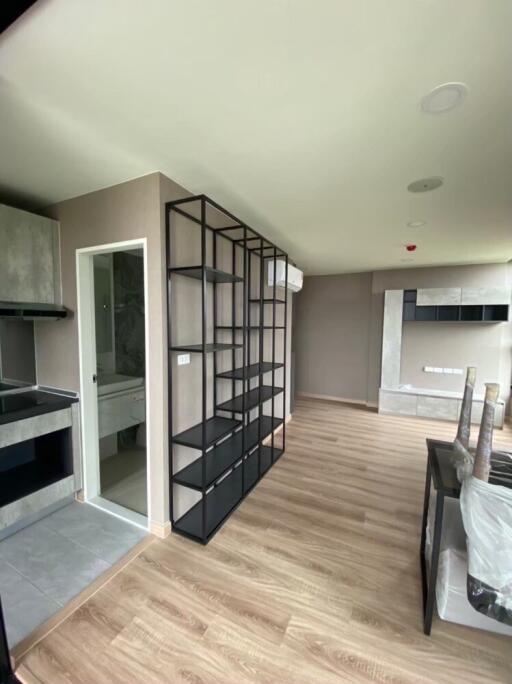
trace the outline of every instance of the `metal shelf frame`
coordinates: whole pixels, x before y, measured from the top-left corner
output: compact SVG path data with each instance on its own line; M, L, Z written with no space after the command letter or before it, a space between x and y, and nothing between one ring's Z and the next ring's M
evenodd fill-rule
M285 261L286 279L288 272L288 254L206 195L202 194L166 203L165 208L168 332L168 412L169 434L170 514L173 531L203 544L207 543L283 453L286 445L286 411L288 290L278 299L275 282L270 295L265 296L265 266L271 258L275 268L278 257ZM177 434L173 433L173 353L191 351L201 355L201 421ZM194 344L173 344L172 290L174 279L184 276L195 279L201 292L201 340ZM191 265L172 263L171 234L176 216L189 219L191 230L200 230L200 260ZM174 516L174 488L182 486L195 490L201 497L194 506L178 518ZM178 443L197 450L198 458L175 472L172 453ZM219 297L231 295L231 325L218 325ZM218 247L231 248L231 273L218 269ZM231 388L231 399L218 401L218 382ZM276 335L282 335L282 354L277 358ZM275 446L276 429L282 430L282 447ZM276 417L276 402L282 400L282 417ZM208 374L208 355L213 355L213 373ZM276 385L276 371L282 370L282 385ZM224 354L223 370L219 370L218 354ZM207 340L209 315L213 340ZM258 323L253 325L251 315L257 309ZM278 326L276 314L278 310L285 317ZM270 348L271 359L264 360L265 347ZM231 368L225 369L229 353ZM208 405L213 407L209 416Z

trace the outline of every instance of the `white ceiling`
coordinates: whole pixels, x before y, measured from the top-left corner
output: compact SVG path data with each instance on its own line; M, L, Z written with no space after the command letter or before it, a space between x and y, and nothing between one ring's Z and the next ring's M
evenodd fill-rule
M506 261L512 258L512 0L108 0L41 0L0 38L0 187L4 196L39 207L158 170L195 192L205 192L282 245L307 273L338 273L395 267ZM463 107L436 117L420 112L419 102L434 86L449 81L463 81L470 90ZM416 196L405 191L409 181L432 175L445 177L442 189ZM411 262L404 262L406 242L419 244ZM426 227L413 229L405 225L416 218L426 220Z

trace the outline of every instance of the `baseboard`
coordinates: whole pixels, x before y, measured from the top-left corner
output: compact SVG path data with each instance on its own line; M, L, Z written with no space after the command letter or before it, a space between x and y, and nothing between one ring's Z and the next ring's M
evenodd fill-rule
M168 521L164 523L150 522L150 530L152 534L161 539L165 539L171 532L171 523L172 522Z
M350 398L346 398L334 396L320 394L316 394L304 392L298 392L297 395L300 398L304 398L343 403L355 404L359 405L368 406L377 406L377 404L370 403L365 400L361 400Z
M20 659L66 619L104 586L136 557L155 541L155 536L148 535L136 545L115 564L95 580L60 610L43 623L11 650L11 656L15 666L20 666ZM24 681L23 673L15 673Z

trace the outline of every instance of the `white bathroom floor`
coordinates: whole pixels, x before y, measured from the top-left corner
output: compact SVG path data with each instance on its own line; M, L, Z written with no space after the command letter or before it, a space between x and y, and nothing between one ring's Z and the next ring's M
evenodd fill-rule
M102 497L128 509L147 517L147 468L146 449L134 446L120 451L116 454L102 460L100 464L101 492Z

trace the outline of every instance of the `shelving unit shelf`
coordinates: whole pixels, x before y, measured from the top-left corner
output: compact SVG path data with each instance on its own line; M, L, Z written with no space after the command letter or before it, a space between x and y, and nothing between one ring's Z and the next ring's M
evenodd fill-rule
M169 354L169 466L171 485L171 523L174 531L198 542L207 543L283 453L286 445L286 367L288 290L265 284L265 266L272 261L283 260L288 270L288 255L204 194L166 203L166 245L168 284L167 291ZM175 355L192 353L195 360L176 360ZM177 283L184 278L197 280L182 289ZM181 363L187 365L185 380L180 375ZM188 333L192 344L178 339ZM188 258L192 265L173 262ZM192 248L201 253L190 259ZM191 330L200 330L199 339L195 337ZM192 493L185 496L183 488Z

